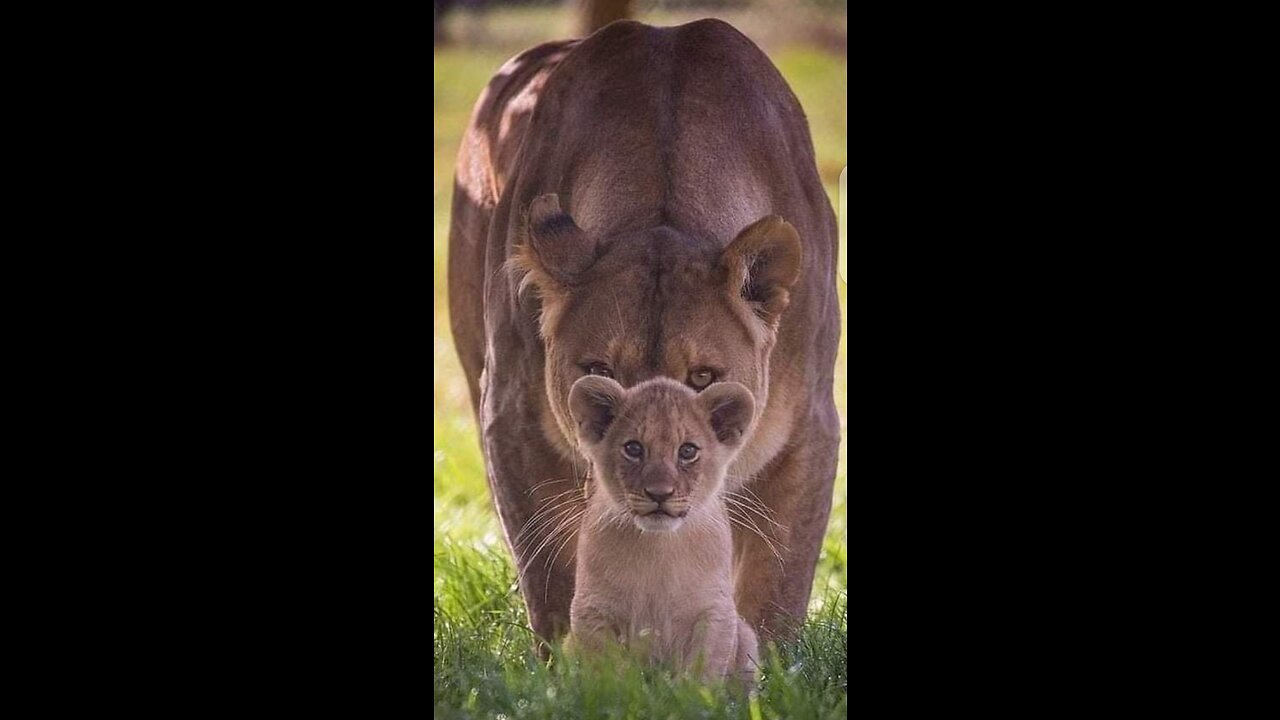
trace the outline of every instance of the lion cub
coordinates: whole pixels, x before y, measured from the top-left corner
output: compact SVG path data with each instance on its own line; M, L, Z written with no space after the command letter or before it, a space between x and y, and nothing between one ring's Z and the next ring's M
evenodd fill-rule
M587 376L574 383L569 404L583 449L593 464L586 509L578 536L575 596L571 608L571 639L576 645L592 649L616 640L651 659L669 661L683 668L700 667L707 678L734 675L748 684L754 683L758 645L755 632L736 612L731 574L732 545L729 518L721 496L727 468L739 450L754 416L754 403L748 388L736 383L716 383L699 394L669 379L652 380L627 389L607 377Z

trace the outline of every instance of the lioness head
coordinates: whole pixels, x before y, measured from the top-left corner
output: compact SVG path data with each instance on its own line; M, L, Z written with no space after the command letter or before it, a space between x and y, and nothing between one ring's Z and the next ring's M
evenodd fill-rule
M629 517L641 530L656 532L675 531L690 513L713 506L729 464L740 448L754 413L754 400L746 387L738 383L717 383L700 394L685 386L665 378L650 380L628 390L607 377L583 377L573 385L569 403L577 434L593 466L598 490L603 492L619 516Z
M532 203L526 233L513 262L524 274L523 287L534 286L541 301L541 332L545 346L547 396L566 448L572 446L576 431L569 409L569 389L579 378L592 375L612 378L626 388L660 375L678 380L697 393L723 382L742 383L754 397L756 412L762 412L768 397L769 361L781 315L789 303L791 288L799 276L803 251L795 229L783 219L770 215L750 225L725 247L712 238L694 237L665 226L618 237L597 237L582 228L562 210L557 195L543 195Z

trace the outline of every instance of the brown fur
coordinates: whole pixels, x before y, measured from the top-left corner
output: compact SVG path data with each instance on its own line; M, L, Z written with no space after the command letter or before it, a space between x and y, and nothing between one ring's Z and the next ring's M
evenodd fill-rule
M592 490L577 541L576 590L571 609L572 635L578 645L591 648L617 640L653 659L702 670L706 677L736 676L748 683L754 682L758 653L757 635L740 617L733 602L731 515L722 492L729 462L736 456L755 409L748 388L736 383L718 383L701 394L666 378L647 381L627 391L608 377L586 377L576 382L570 396L571 411L583 449L592 462ZM635 458L625 452L630 443L642 451ZM693 458L682 458L680 450L693 447Z
M734 529L736 607L749 622L767 633L785 632L804 616L829 508L840 433L831 387L840 328L835 283L836 221L816 171L809 132L800 106L772 64L750 41L721 21L702 21L662 30L631 22L615 23L585 40L544 45L509 61L484 91L460 152L450 249L450 307L454 335L479 419L490 490L510 542L561 492L582 481L587 463L576 447L568 402L571 385L595 366L628 387L659 376L694 385L697 377L746 385L755 399L756 415L727 479L728 487L745 486L774 518L769 541ZM547 640L566 632L574 586L574 552L557 555L531 544L514 547L533 628Z

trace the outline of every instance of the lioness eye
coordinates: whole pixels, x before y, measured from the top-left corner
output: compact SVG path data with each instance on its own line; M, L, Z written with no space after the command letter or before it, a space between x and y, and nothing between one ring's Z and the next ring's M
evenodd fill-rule
M681 460L685 462L693 462L698 458L699 452L698 447L690 443L684 443L679 449L678 453Z
M702 389L710 385L715 378L714 373L708 369L698 369L690 373L689 380L689 384L695 388Z
M613 378L615 373L606 365L602 363L593 363L588 368L588 374L601 376L609 378Z
M623 449L624 455L632 459L638 459L642 457L644 452L643 446L638 442L634 441L630 441L624 444Z

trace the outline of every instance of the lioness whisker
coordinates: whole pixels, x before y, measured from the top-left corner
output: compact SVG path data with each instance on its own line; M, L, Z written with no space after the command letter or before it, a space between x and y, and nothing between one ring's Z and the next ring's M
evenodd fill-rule
M576 489L568 489L568 490L549 497L543 504L538 511L531 515L529 519L525 520L525 527L528 527L554 510L562 506L566 496L575 496ZM568 500L572 501L574 497L568 497Z
M526 549L544 540L547 532L558 524L563 516L560 512L547 518L536 527L531 530L527 537L523 538L516 547Z
M783 550L789 552L785 545L783 545L768 537L750 517L743 514L741 510L736 511L740 514L735 514L735 508L726 505L727 514L732 521L736 521L739 527L757 536L762 540L781 566L785 567L781 553L777 550L780 544Z
M539 544L535 550L525 559L524 563L519 575L519 579L522 585L525 583L528 571L539 554L552 543L559 538L557 537L565 528L570 526L573 521L574 510L568 509L557 515L558 524Z
M582 493L582 488L575 487L565 491L549 496L542 502L542 506L531 518L531 519L546 511L549 506L559 499L571 495Z
M548 533L543 535L537 549L530 555L530 559L534 558L545 544L555 537L560 525L562 525L566 517L574 512L578 509L573 503L567 501L561 504L562 509L547 518L539 527L539 531L544 531L548 528L555 528Z
M744 483L741 489L763 508L768 509L768 505L757 493Z
M778 528L785 531L789 529L787 526L780 523L775 519L774 512L764 504L761 499L747 488L743 487L747 492L751 493L750 496L731 491L726 494L731 497L742 505L751 510Z
M770 545L775 548L781 548L782 552L790 553L788 546L775 535L764 533L762 529L762 534Z
M745 497L736 493L730 492L725 495L727 500L735 503L743 509L753 511L762 518L776 527L784 531L790 528L776 521L768 508L763 508L756 503Z
M770 519L768 516L761 512L749 502L743 500L742 498L733 496L726 496L725 501L744 511L753 511L760 515L766 519Z
M548 558L544 566L547 578L544 587L544 602L549 591L550 580L555 561L566 546L577 537L577 530L585 510L580 510L564 521L553 536L563 533L563 539L555 550Z
M544 502L542 507L527 520L525 522L522 530L532 525L550 513L562 506L564 502L568 502L573 501L576 497L575 491L571 490L550 497Z
M768 508L767 504L747 483L745 478L737 490L733 491L735 494L757 503L763 508Z
M517 536L513 545L518 546L527 539L533 537L539 530L544 529L549 521L556 517L556 511L580 501L582 498L577 495L579 491L575 489L549 498L546 505L527 521ZM563 498L556 502L557 498ZM564 498L567 495L573 496Z
M782 558L779 552L767 538L761 536L751 528L735 518L731 518L731 521L735 527L738 527L751 534L761 537L766 547L775 558L781 568L785 569Z
M548 534L544 540L538 547L534 553L530 554L526 561L528 564L532 564L545 550L550 550L566 533L572 536L572 532L576 527L575 523L579 520L571 515L566 515L552 532Z
M571 482L571 479L560 479L552 478L554 479L549 479L536 484L526 491L526 495L531 496L538 490L547 485L567 482Z
M564 539L556 549L549 557L545 566L548 570L553 567L556 559L570 541L576 537L577 526L582 516L585 512L585 510L577 513L570 521L569 525L564 533Z

